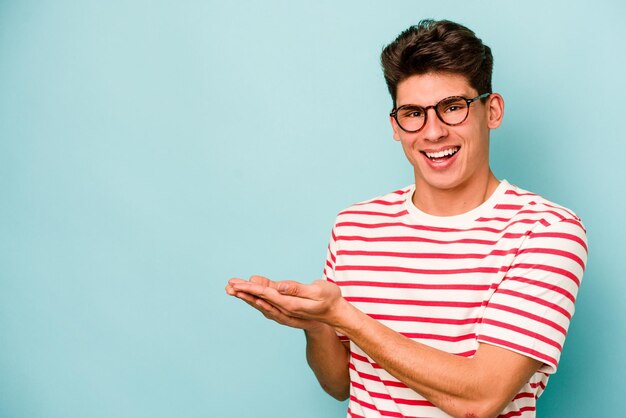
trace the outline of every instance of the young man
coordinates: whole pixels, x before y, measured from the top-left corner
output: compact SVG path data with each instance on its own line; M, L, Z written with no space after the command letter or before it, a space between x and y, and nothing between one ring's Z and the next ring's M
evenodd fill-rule
M226 290L281 324L305 330L307 345L307 359L324 390L338 399L350 398L348 417L494 417L535 417L535 403L558 364L587 257L586 234L580 220L571 211L496 178L489 167L489 134L503 121L504 99L491 89L492 56L489 48L468 29L454 22L426 20L404 32L382 52L382 65L394 106L390 116L394 139L400 142L414 172L415 184L380 197L355 205L339 213L331 236L324 278L308 285L290 281L276 282L256 275L249 280L231 279Z

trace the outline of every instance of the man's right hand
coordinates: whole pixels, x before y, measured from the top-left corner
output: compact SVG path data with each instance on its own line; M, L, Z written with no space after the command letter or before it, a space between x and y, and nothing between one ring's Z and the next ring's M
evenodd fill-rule
M307 361L324 390L332 396L339 400L344 400L348 398L350 389L349 364L349 348L339 340L334 329L325 323L314 320L299 318L286 313L266 300L248 293L235 290L234 286L238 283L252 283L266 287L272 293L278 290L278 286L287 282L275 282L261 276L252 276L249 281L236 278L230 279L226 288L227 294L241 299L260 312L267 318L285 326L304 329L307 343L306 348ZM262 295L266 289L262 289Z
M282 325L302 329L308 332L314 332L327 326L321 322L294 317L287 314L265 300L244 292L238 292L233 289L233 284L247 281L239 278L231 278L225 289L227 294L242 300L262 313L266 318L274 321ZM248 281L257 284L278 290L278 283L262 276L252 276Z

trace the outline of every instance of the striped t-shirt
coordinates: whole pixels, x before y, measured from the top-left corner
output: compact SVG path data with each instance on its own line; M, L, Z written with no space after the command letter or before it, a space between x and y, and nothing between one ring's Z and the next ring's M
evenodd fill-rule
M573 212L501 180L500 185L488 200L478 207L461 215L445 217L432 216L417 209L412 202L413 186L352 206L338 214L332 233L324 276L339 286L345 299L365 313L408 338L459 356L473 357L479 342L500 346L542 361L543 365L522 388L502 413L503 417L534 417L536 400L545 388L549 375L555 372L570 321L574 312L574 304L587 258L586 233L580 220ZM448 417L445 413L385 371L354 343L350 343L350 368L351 388L348 417Z

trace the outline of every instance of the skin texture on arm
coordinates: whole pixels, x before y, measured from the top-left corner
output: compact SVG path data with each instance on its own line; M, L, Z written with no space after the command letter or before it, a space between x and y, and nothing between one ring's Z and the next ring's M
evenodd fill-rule
M234 286L238 283L248 283L240 279L231 279L226 287L227 294L239 298L262 313L266 318L286 326L303 329L306 339L306 357L309 365L323 389L330 395L339 400L344 400L348 398L350 385L348 366L349 360L349 348L340 341L332 327L322 322L294 317L287 314L265 300L249 293L236 291ZM253 276L249 282L264 286L277 288L277 283L261 276Z
M539 361L496 346L480 344L474 358L465 358L441 351L409 339L378 322L357 309L342 298L339 288L331 283L319 280L310 285L304 285L293 281L277 282L271 287L248 282L240 282L233 285L235 291L253 295L266 301L291 317L318 321L327 324L347 336L385 370L450 415L457 417L495 417L507 405L523 385L541 365Z
M325 391L336 399L342 401L348 398L350 390L350 381L348 365L349 363L349 350L346 344L342 343L338 338L333 328L329 326L324 326L314 332L305 330L306 342L306 355L308 364L316 376L319 383Z

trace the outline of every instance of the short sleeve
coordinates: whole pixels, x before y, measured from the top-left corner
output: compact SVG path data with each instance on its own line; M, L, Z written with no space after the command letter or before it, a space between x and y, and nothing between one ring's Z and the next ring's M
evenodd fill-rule
M336 241L335 228L333 228L327 250L326 262L324 267L322 279L335 283L334 279L334 275L336 260Z
M538 360L544 363L539 371L550 374L556 371L567 332L574 310L575 302L587 259L587 243L585 230L579 219L567 219L536 230L528 235L519 249L507 273L487 303L477 333L477 341L506 348Z
M327 251L326 263L325 264L322 279L330 282L335 283L335 271L337 248L337 241L335 232L335 228L333 228ZM339 332L336 333L339 339L344 342L350 341L346 336Z

